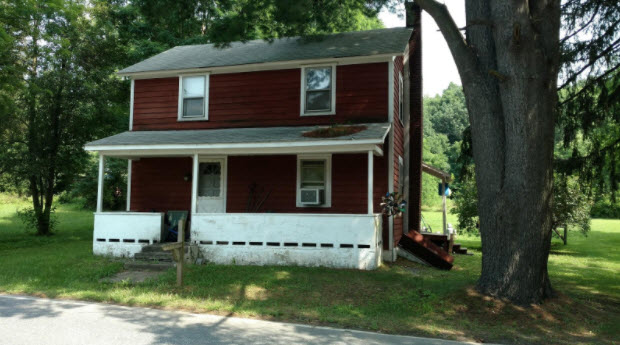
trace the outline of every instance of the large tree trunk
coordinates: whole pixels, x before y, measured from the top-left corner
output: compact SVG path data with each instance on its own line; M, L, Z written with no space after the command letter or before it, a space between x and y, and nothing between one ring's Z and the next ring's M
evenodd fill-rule
M552 294L547 268L552 224L553 145L559 59L560 0L537 1L491 0L466 0L466 42L444 6L433 0L415 0L418 4L434 18L447 41L461 76L470 119L476 175L483 252L481 276L477 288L485 294L507 299L518 304L538 303Z

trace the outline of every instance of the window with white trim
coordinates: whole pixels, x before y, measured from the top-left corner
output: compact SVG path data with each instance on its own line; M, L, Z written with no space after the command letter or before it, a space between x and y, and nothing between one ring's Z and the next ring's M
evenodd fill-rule
M179 101L178 120L204 120L208 119L208 97L209 75L193 75L189 76L179 76Z
M316 156L298 156L297 163L297 207L331 207L331 155L322 155Z
M321 66L316 66L302 67L301 104L301 115L330 115L335 113L335 65L325 65Z
M401 124L404 124L404 93L403 80L402 73L399 72L399 85L398 94L399 114L399 119L401 122Z

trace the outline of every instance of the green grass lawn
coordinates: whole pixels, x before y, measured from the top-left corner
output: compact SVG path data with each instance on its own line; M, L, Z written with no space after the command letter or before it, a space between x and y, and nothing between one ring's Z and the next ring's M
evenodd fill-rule
M28 205L25 201L0 194L0 292L77 299L182 310L345 327L383 332L491 342L540 344L545 343L565 344L612 343L619 341L620 327L620 220L594 220L591 234L587 238L571 233L567 247L554 239L550 264L551 279L559 295L540 306L521 308L478 295L473 288L480 271L480 240L475 237L462 237L457 240L474 251L474 256L456 256L454 270L444 272L403 261L372 271L343 270L295 267L253 267L210 265L188 266L184 288L175 287L175 271L166 272L160 279L136 285L124 284L102 284L97 281L122 270L122 263L92 255L92 214L71 205L58 205L59 229L53 237L37 237L26 233L15 214L16 209ZM439 222L436 231L440 228L442 214L425 212L428 221Z

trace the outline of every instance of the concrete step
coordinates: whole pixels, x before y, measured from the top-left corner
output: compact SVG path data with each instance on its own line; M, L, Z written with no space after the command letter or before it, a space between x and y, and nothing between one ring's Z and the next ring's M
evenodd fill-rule
M173 256L171 252L141 252L135 254L134 257L135 260L144 261L155 261L172 262L173 260Z
M145 253L150 252L167 252L163 250L163 246L167 244L174 243L172 242L165 242L163 243L158 243L150 245L143 246L141 252ZM188 249L191 245L191 243L186 241L185 246L185 251L187 254Z
M172 262L164 262L142 261L129 261L124 263L124 267L126 270L139 271L163 271L167 270L176 266L176 264Z
M164 252L164 250L162 248L163 243L156 243L158 244L146 245L148 246L143 246L141 251L142 253L153 252Z

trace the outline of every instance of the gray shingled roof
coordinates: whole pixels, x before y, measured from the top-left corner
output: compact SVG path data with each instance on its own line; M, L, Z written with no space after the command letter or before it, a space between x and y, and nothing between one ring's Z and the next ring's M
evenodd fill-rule
M355 134L331 138L313 138L301 136L305 132L311 131L322 126L282 127L250 128L216 129L202 130L143 131L129 131L88 143L84 148L89 149L96 147L102 148L106 146L165 145L192 145L227 144L274 143L292 143L326 141L357 142L363 140L376 140L378 144L383 141L389 127L389 123L373 123L371 124L362 124L368 128Z
M118 74L172 70L203 68L229 66L260 63L314 59L352 57L403 53L411 35L412 28L392 28L342 33L323 36L321 40L310 40L297 37L276 39L270 42L263 40L255 40L244 43L235 41L225 48L218 48L211 44L200 45L178 46L122 70Z

